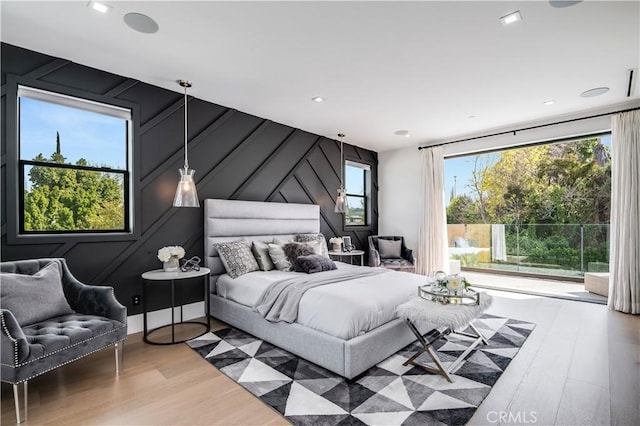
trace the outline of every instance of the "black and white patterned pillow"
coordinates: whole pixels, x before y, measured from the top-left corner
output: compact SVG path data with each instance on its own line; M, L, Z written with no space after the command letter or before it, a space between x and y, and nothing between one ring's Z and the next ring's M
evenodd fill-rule
M325 237L321 232L317 234L298 234L294 237L296 242L309 242L316 241L319 243L321 251L320 254L328 259L329 259L327 243Z
M236 278L249 272L260 270L258 264L252 253L250 243L245 240L236 240L238 241L214 243L223 264L228 275L232 278Z

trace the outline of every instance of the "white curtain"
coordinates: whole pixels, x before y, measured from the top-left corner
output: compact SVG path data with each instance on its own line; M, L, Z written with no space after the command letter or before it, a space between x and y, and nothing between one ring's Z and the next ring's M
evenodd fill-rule
M446 219L444 198L444 160L442 147L423 148L422 153L421 207L420 214L418 247L417 268L417 273L425 275L439 270L448 271L448 265L446 253L447 247Z
M507 261L506 245L505 224L491 224L491 256L492 260Z
M640 110L614 115L612 119L612 186L611 209L610 264L609 298L608 303L609 308L628 313L640 314L640 156Z

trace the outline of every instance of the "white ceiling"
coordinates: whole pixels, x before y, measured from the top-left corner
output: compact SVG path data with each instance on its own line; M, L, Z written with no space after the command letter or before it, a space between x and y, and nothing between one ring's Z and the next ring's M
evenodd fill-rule
M198 2L168 1L124 2L110 0L111 12L105 16L87 7L87 1L57 2L1 1L1 41L137 79L175 91L182 91L174 80L187 78L193 82L193 96L332 138L340 131L347 133L346 142L378 151L423 144L498 127L592 109L626 101L626 76L628 68L638 68L640 60L640 2L585 1L569 8L552 8L547 1L397 2ZM124 25L123 16L131 11L147 14L160 25L156 34L141 34ZM504 27L498 18L519 9L524 20ZM611 87L607 94L593 98L580 98L581 91L602 86ZM399 129L410 130L412 138L393 135ZM321 103L310 101L316 95L327 99ZM640 97L637 83L632 99ZM555 105L542 104L553 98Z

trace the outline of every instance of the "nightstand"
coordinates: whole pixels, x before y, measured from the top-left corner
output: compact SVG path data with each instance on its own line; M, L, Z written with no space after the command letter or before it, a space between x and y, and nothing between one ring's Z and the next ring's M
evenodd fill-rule
M349 252L335 251L329 251L328 254L331 258L337 257L339 261L343 261L343 258L348 257L349 259L349 263L353 265L353 258L359 256L360 258L360 266L364 266L364 250L353 250Z
M200 336L210 331L209 282L210 269L202 267L197 271L194 270L185 272L179 270L174 272L166 272L161 269L149 271L142 274L144 280L143 289L143 341L149 344L160 345L170 345L184 342ZM206 322L192 321L183 321L183 316L182 305L180 305L180 322L177 324L194 324L203 325L206 329L200 334L183 340L175 341L175 286L177 281L197 277L203 277L205 296L205 306ZM147 324L147 318L148 314L147 307L147 288L150 281L170 283L171 287L171 323L149 330ZM166 327L171 327L171 342L156 342L152 341L148 338L150 334Z

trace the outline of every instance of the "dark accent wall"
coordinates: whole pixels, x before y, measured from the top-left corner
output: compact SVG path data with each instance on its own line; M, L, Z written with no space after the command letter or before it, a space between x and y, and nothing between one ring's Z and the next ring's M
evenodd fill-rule
M150 85L138 81L3 43L1 47L2 119L1 150L2 218L1 259L6 260L46 257L65 257L74 275L85 283L112 285L119 301L128 307L130 315L141 312L141 306L131 306L132 296L142 293L142 272L162 266L156 257L157 249L166 245L182 245L190 256L203 256L203 209L171 207L183 160L183 96L177 83L175 92ZM140 238L134 241L88 242L73 242L7 245L7 209L15 209L15 201L7 198L6 148L8 143L6 132L6 89L7 73L52 83L89 94L136 103L140 111L139 136L134 142L139 152L134 184L140 202L133 207L140 212ZM344 230L342 215L333 212L340 174L340 149L337 141L191 97L189 103L189 152L190 166L195 169L199 199L214 198L319 204L321 212L321 230L326 237L350 235L356 247L366 249L368 235L377 234L378 213L377 202L377 153L345 144L345 158L372 164L372 227L356 230ZM153 310L168 306L168 286L153 287L148 302ZM202 300L201 284L197 281L185 283L181 297L187 303Z

